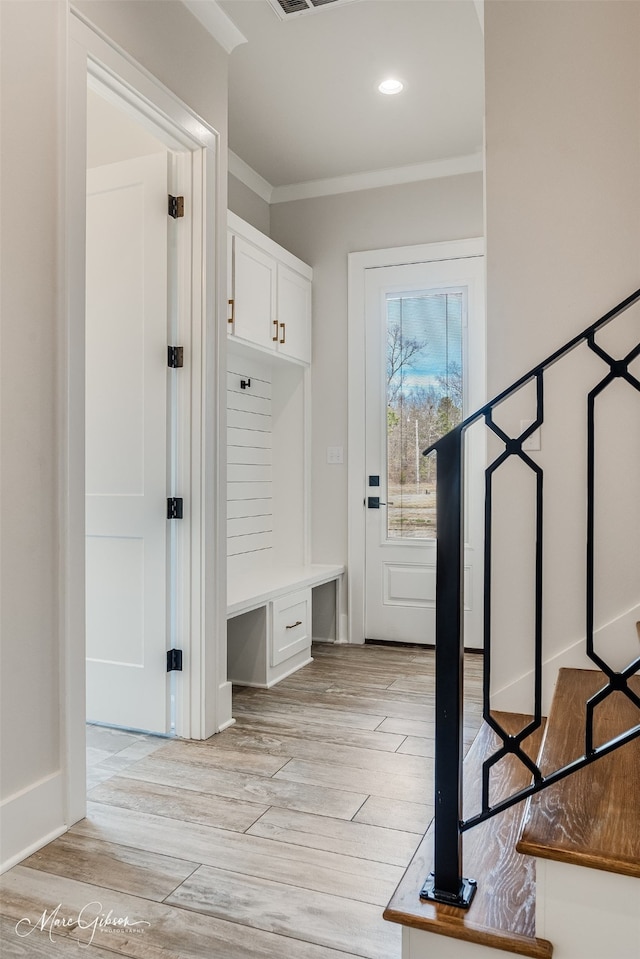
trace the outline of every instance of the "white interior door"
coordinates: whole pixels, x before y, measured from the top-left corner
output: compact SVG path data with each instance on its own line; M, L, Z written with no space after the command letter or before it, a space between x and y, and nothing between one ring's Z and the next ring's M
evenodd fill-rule
M166 663L167 635L167 289L167 154L162 153L88 170L87 186L86 337L86 585L87 719L162 733L168 730L169 717Z
M366 331L365 529L365 638L427 645L435 643L435 602L437 538L435 457L424 458L421 452L483 402L485 377L483 257L470 257L365 270ZM481 646L482 504L477 482L469 484L464 556L465 646ZM467 478L477 478L484 459L482 436L469 436L466 465Z

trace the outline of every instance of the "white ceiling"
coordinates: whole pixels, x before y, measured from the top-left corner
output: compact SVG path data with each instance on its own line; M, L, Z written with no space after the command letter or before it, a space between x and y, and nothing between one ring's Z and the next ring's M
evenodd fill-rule
M221 0L220 5L248 40L231 53L229 73L229 149L274 187L431 163L440 170L440 161L475 155L483 148L483 38L475 0L361 0L332 8L331 4L283 23L266 0ZM377 84L388 75L399 76L406 88L399 96L385 97L377 92Z

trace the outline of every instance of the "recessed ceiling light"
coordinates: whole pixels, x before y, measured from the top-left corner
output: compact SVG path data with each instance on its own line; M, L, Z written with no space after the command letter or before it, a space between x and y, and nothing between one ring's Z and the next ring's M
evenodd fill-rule
M379 92L388 95L393 95L399 93L403 90L403 84L399 79L388 78L380 83L378 87Z

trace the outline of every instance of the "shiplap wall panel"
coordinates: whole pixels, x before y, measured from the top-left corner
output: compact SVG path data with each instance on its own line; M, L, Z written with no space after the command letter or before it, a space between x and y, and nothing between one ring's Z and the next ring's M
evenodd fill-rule
M259 376L252 377L251 373L245 365L241 366L236 360L230 359L229 368L227 375L227 388L228 394L238 393L241 395L250 396L255 398L260 397L270 400L272 393L270 375L261 370ZM243 390L240 384L241 380L247 380L251 379L251 386ZM231 369L233 365L237 369Z
M272 469L271 465L240 464L228 464L228 482L243 483L252 482L271 483L272 477Z
M262 465L271 465L272 461L272 452L271 448L241 447L236 446L228 448L227 455L227 463L233 465L245 464Z
M272 484L263 482L228 482L228 501L238 500L267 499L272 499Z
M270 371L268 365L257 360L248 361L230 356L227 377L227 453L228 527L227 531L228 555L235 557L272 549L273 538L272 479L272 423Z
M245 517L264 516L272 516L272 501L269 499L256 499L250 500L228 501L228 511L227 509L228 520Z
M262 533L258 533L232 537L228 538L228 556L234 556L251 553L261 550L268 550L272 548L272 531Z
M269 416L271 413L271 398L254 395L252 391L254 386L258 386L257 381L253 380L251 386L241 390L228 390L229 411L237 411L250 412Z
M271 415L267 415L250 411L245 411L234 409L228 409L227 423L229 428L243 429L244 430L264 432L271 434L272 430Z
M228 446L238 446L272 448L272 434L259 430L253 430L237 428L228 428L227 433Z
M272 516L270 515L263 515L243 517L235 519L232 518L228 520L228 534L230 537L243 536L258 532L272 532Z

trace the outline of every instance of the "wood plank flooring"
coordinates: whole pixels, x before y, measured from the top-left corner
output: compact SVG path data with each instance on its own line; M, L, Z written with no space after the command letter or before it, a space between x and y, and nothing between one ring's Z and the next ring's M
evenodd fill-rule
M143 959L401 959L400 927L382 920L383 911L433 816L433 654L432 650L318 645L313 650L314 662L269 691L238 687L234 692L234 726L204 743L160 740L103 729L89 728L88 815L65 835L8 872L0 880L0 953L4 959L77 956L79 941L88 959L118 956ZM481 657L465 657L465 742L470 743L480 725Z

